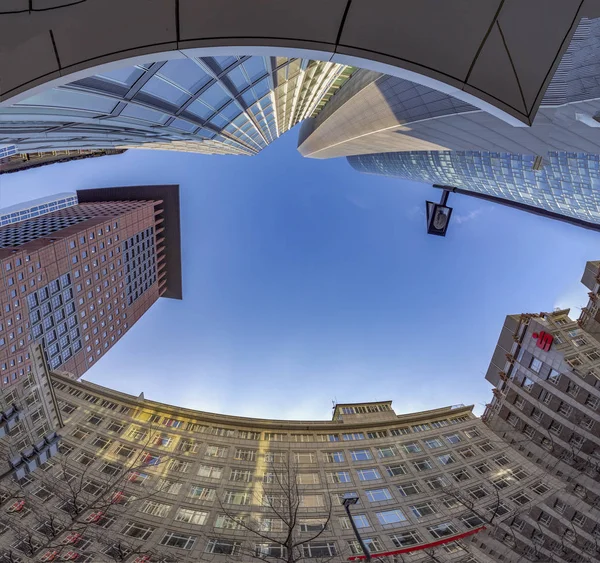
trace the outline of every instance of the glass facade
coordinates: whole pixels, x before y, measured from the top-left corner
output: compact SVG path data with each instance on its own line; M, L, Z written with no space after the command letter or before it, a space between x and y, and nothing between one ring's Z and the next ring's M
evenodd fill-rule
M59 194L50 198L42 198L27 203L27 208L21 205L0 209L0 226L8 225L36 217L75 205L78 203L76 194L66 193Z
M348 157L349 162L357 171L392 176L419 182L443 184L532 206L544 210L593 223L600 223L600 155L580 153L551 152L542 160L534 155L529 155L475 151L414 151L410 152L383 153Z
M99 148L122 147L155 148L215 154L256 154L283 133L308 116L313 115L322 107L323 99L332 94L350 74L348 67L332 63L293 58L244 56L195 57L182 54L180 58L108 70L68 84L41 92L0 111L0 143L15 143L21 152L74 148Z

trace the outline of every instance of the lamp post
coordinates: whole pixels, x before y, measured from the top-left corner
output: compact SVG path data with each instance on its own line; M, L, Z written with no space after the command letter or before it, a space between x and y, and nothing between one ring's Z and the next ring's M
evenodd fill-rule
M357 539L360 545L365 556L365 560L370 563L371 559L371 555L366 545L362 539L357 528L353 519L350 513L350 506L356 504L360 498L356 495L350 494L345 494L344 498L342 503L345 509L354 532Z

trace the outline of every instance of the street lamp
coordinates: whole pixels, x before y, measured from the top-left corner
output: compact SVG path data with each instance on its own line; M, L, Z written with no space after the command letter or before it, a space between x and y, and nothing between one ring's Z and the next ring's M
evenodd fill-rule
M356 537L360 545L365 556L365 560L370 563L371 559L371 555L366 545L362 539L357 528L353 519L350 513L350 506L358 503L359 499L357 495L350 493L344 495L342 504L343 504Z

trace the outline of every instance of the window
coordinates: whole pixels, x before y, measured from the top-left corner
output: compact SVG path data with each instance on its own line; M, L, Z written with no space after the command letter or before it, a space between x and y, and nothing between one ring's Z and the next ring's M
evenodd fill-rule
M97 426L98 425L102 422L103 418L104 417L97 416L99 415L92 414L87 420L89 423Z
M562 432L563 426L559 423L555 421L551 421L550 425L548 429L551 432L558 435Z
M393 436L398 436L405 435L410 433L410 429L406 427L402 428L390 429L390 435Z
M324 454L325 460L326 462L331 463L343 463L344 461L344 456L343 452L325 452Z
M278 433L269 433L265 432L265 440L267 441L271 441L280 442L285 440L287 435L286 434Z
M557 385L560 379L561 375L557 370L553 369L552 368L547 378L547 381L555 385Z
M178 532L166 532L160 542L160 545L179 548L181 549L190 550L192 549L196 541L196 536L186 535L188 534L182 534ZM214 553L220 553L222 552L212 551ZM213 541L218 541L216 540L210 540ZM208 545L207 548L208 551Z
M390 540L391 539L395 547L400 548L407 547L423 543L423 539L418 532L414 531L404 531L404 532L395 534L390 536Z
M486 522L484 520L475 514L471 513L461 517L461 521L466 528L471 529L482 525Z
M418 432L430 430L432 428L428 425L430 424L417 424L419 425L414 425L411 427L413 432Z
M218 528L236 530L243 529L241 522L242 518L233 518L224 514L221 514L217 516L213 527Z
M600 405L600 398L594 396L590 394L586 399L584 404L594 410L597 410L599 405Z
M247 461L255 461L257 452L255 450L241 449L237 449L235 452L234 459L238 460Z
M214 479L221 479L223 472L223 468L218 466L200 465L198 469L198 476Z
M358 432L360 433L346 433L342 434L342 439L346 441L360 440L364 440L365 438L364 433Z
M577 396L580 390L580 386L572 382L569 382L567 388L567 393L572 396L575 397Z
M385 525L394 524L407 521L407 519L403 512L399 509L389 510L390 511L377 512L376 515L381 525Z
M343 483L347 483L351 482L351 477L349 471L339 471L335 472L326 472L327 481L334 484Z
M316 463L316 455L312 452L294 452L294 459L296 463L301 464Z
M443 477L434 477L436 478L428 479L426 481L427 485L433 490L438 490L448 486L448 484L447 480Z
M363 538L363 541L371 553L383 551L383 544L376 538ZM357 540L352 540L348 542L350 550L353 555L362 555L363 553L362 548Z
M117 433L121 433L124 430L125 426L123 423L112 421L108 426L107 430L110 431Z
M331 557L337 555L337 550L335 542L327 541L316 541L308 543L302 545L302 552L304 557L308 558Z
M378 457L381 458L393 457L397 455L397 454L396 450L394 446L387 446L385 447L381 447L377 449L378 451Z
M379 472L376 468L369 468L357 470L357 474L360 481L367 481L381 479L381 476Z
M322 494L304 494L306 495L301 495L300 500L300 507L310 508L323 507L324 505L324 500Z
M420 452L423 451L417 442L409 442L406 444L401 444L400 447L408 454L415 454Z
M561 402L558 409L558 413L566 417L568 417L571 415L572 411L573 410L571 406L561 401Z
M437 539L453 535L458 533L457 529L450 523L448 522L446 523L441 523L427 528L432 537Z
M367 490L366 493L367 497L370 502L377 502L391 500L392 496L388 489L384 488L379 489L375 489Z
M208 457L214 457L223 458L227 456L227 448L213 445L208 445L206 449L205 456Z
M520 396L517 396L515 399L514 403L516 407L522 410L525 405L526 404L524 399Z
M357 528L363 528L370 527L369 521L366 515L362 514L356 514L351 516ZM347 530L351 529L351 525L349 520L346 516L339 519L341 528Z
M122 534L142 540L147 540L155 529L154 527L144 525L140 523L134 522L128 522L125 526L121 531Z
M457 482L460 482L465 481L470 479L470 475L465 469L461 469L461 470L453 472L452 475L453 479Z
M371 432L367 432L367 438L370 439L378 439L387 437L387 432L385 431L369 431Z
M434 438L426 440L425 439L425 444L429 449L433 449L443 447L443 442L438 438Z
M410 508L414 515L418 518L425 517L436 514L437 510L433 504L429 502L425 502L410 506Z
M446 435L445 438L450 444L456 444L462 441L459 435L460 434L454 433L456 434Z
M224 502L228 504L243 505L249 505L251 502L251 493L244 491L225 491L224 498Z
M167 517L171 509L171 505L159 503L154 501L146 501L142 507L141 512L154 516L158 516L162 518Z
M479 485L466 490L468 491L467 492L472 498L477 500L483 498L488 495L488 491L486 489L483 485Z
M543 365L541 361L537 358L533 357L530 363L529 368L533 371L537 373L539 373L542 366Z
M385 468L387 472L390 477L393 477L401 475L405 475L407 472L405 467L404 464L396 464L392 465L389 465L385 467Z
M296 476L297 483L303 485L320 484L320 478L319 474L315 472L309 473L297 473Z
M418 460L413 462L413 465L416 471L420 472L429 470L433 469L433 465L429 459L421 459L423 460Z
M207 487L196 485L192 485L189 496L195 499L205 500L210 501L214 500L216 496L215 490Z
M204 525L208 517L208 513L206 512L183 508L179 508L175 516L175 521L182 522L189 524Z
M352 450L350 451L351 459L354 461L364 461L372 459L373 457L370 451L371 450L364 449L360 449L362 450Z
M413 482L411 483L407 483L397 486L398 492L403 496L408 496L421 493L421 491L417 483Z
M447 465L457 462L451 454L446 454L444 455L438 456L439 463L443 465Z
M229 480L239 482L251 482L253 478L253 473L251 470L239 469L232 469L230 472L230 476Z
M520 506L521 506L530 502L531 500L524 492L520 492L510 498L514 503Z
M481 434L479 430L475 428L470 428L472 429L465 430L464 432L467 437L471 439L476 438L481 436Z

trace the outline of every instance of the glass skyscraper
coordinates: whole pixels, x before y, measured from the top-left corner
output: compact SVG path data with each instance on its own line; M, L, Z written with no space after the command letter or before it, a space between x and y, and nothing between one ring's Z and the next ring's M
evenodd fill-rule
M22 152L78 148L95 149L120 147L169 149L212 154L256 154L275 139L306 117L316 115L330 96L350 75L353 68L337 64L296 58L243 56L196 57L182 53L179 58L123 67L111 66L109 70L34 95L0 111L0 144L14 144Z
M33 200L0 209L0 226L12 224L43 215L78 204L77 193L60 193L53 195Z
M546 211L600 226L600 155L596 154L557 152L550 152L544 159L531 155L474 151L413 151L411 152L381 153L348 157L349 164L358 171L402 178L407 180L452 186L470 192L504 200L508 204L520 204L537 208L542 214Z

